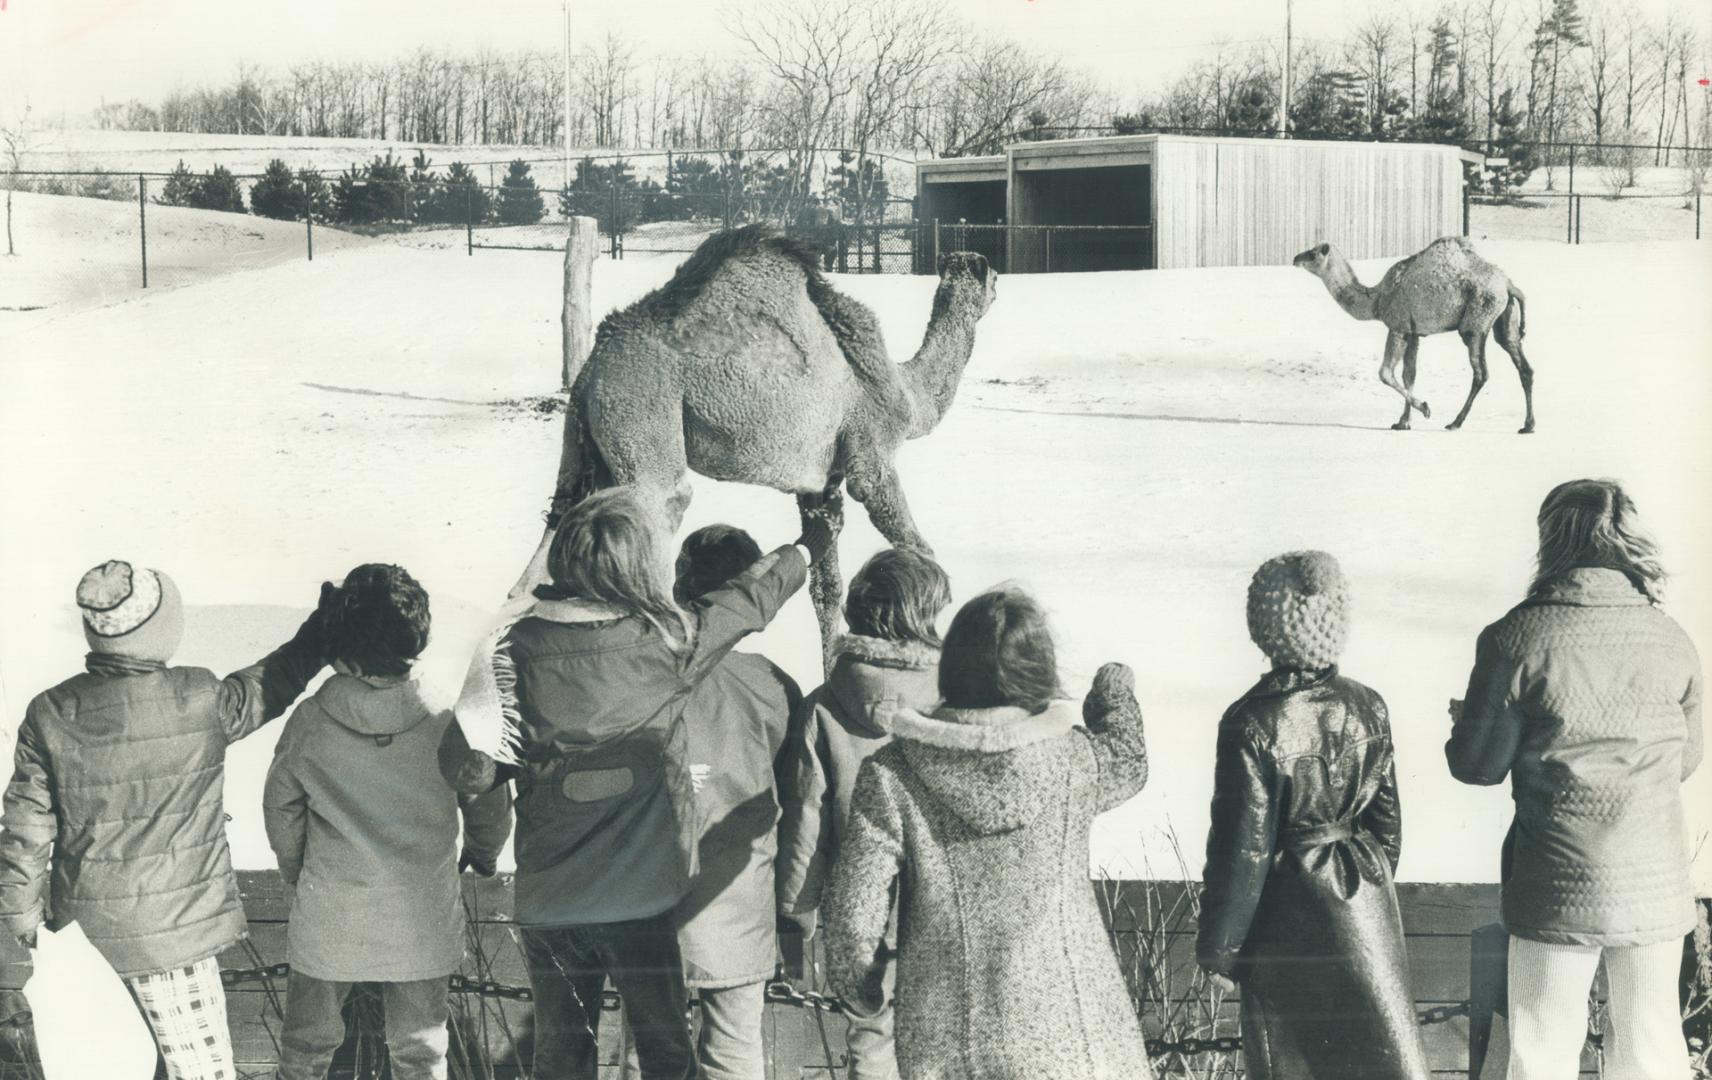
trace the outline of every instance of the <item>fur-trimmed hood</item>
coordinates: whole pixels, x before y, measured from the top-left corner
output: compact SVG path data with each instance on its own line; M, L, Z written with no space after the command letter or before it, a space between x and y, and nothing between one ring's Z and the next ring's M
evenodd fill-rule
M844 635L835 642L835 662L826 682L826 693L837 702L839 716L854 733L872 739L890 733L889 718L900 700L925 704L938 701L937 678L940 650L920 642L901 642L856 635Z
M1032 822L1053 799L1062 797L1062 738L1081 721L1073 703L1059 700L1037 715L1020 708L956 709L941 707L930 716L902 707L881 707L875 711L875 720L889 727L911 769L945 808L976 832L987 835L1015 830Z

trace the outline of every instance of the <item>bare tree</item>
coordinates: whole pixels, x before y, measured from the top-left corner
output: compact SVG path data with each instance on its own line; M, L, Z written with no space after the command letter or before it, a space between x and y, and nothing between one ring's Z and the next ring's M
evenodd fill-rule
M884 0L863 7L857 50L860 66L856 75L850 135L855 151L857 225L863 224L879 171L870 167L870 155L878 139L897 134L909 104L920 99L933 73L950 55L956 43L955 24L942 0Z
M30 107L26 104L10 123L0 129L0 147L3 151L8 172L5 203L6 221L7 256L16 256L12 223L13 192L19 187L19 177L24 156L29 149L31 138L29 123Z
M757 5L731 6L727 14L735 35L752 52L776 86L760 107L774 137L789 148L796 168L791 196L807 194L818 151L831 143L832 122L854 92L863 18L860 7L837 0L767 0Z
M1389 96L1398 41L1397 27L1391 16L1382 9L1375 9L1354 29L1349 46L1352 65L1365 77L1368 87L1369 125L1377 131L1382 121Z

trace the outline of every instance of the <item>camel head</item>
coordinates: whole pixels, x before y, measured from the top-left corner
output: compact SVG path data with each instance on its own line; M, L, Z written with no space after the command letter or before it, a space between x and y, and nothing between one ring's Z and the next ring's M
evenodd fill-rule
M1329 243L1324 242L1299 254L1293 260L1293 264L1298 267L1304 269L1318 277L1324 277L1327 270L1335 260L1341 260L1341 255Z
M996 296L997 271L992 270L985 256L978 253L958 251L939 255L937 270L941 281L935 299L935 311L954 301L974 306L973 315L978 318L986 313Z

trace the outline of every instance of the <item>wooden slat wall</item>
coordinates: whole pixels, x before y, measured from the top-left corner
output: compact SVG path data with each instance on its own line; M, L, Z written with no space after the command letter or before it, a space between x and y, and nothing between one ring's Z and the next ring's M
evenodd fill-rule
M1158 263L1161 268L1288 264L1295 254L1324 239L1336 245L1350 258L1400 257L1415 252L1439 236L1461 234L1461 165L1449 150L1401 145L1159 137L1155 152L1154 170Z
M1498 894L1495 886L1405 885L1399 887L1410 958L1413 996L1420 1008L1465 1001L1470 997L1470 934L1498 920ZM468 962L464 973L514 985L527 985L527 976L512 930L510 881L466 881L466 895L479 918L481 944L491 966L480 973ZM223 968L255 967L252 949L266 964L287 960L285 902L276 872L240 873L241 887L250 921L251 942L220 957ZM245 984L229 993L230 1021L241 1074L251 1077L271 1076L280 1022L277 1002L261 984ZM769 1005L767 1023L769 1074L775 1080L828 1077L821 1030L808 1010ZM1120 882L1096 885L1112 915L1120 964L1133 977L1143 934L1132 913L1148 909L1149 898L1169 908L1183 887L1175 883ZM1149 1036L1160 1035L1162 1017L1189 1005L1183 988L1195 972L1192 925L1173 926L1164 950L1166 1000L1150 999L1142 1011ZM1468 1076L1468 1019L1461 1018L1422 1028L1423 1041L1436 1076ZM528 1003L491 1001L486 1003L487 1040L497 1060L504 1064L513 1043L500 1028L508 1025L514 1034L528 1030ZM603 1077L618 1077L617 1016L609 1012L603 1028ZM824 1030L834 1064L843 1063L844 1022L829 1016ZM1484 1077L1503 1076L1503 1022L1500 1018ZM1236 1002L1227 1002L1220 1008L1220 1034L1236 1034ZM460 997L473 1014L481 1017L483 1002L471 996ZM283 996L284 981L277 981L272 993ZM1584 1060L1584 1072L1592 1073L1591 1056ZM498 1071L500 1077L517 1075L514 1069Z

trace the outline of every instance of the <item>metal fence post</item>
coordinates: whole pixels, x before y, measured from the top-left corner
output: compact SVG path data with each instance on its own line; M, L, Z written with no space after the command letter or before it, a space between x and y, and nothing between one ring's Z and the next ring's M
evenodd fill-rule
M1574 217L1574 200L1573 196L1566 195L1566 243L1573 243Z
M610 183L611 197L610 258L616 261L620 256L620 232L623 224L620 219L621 205L617 180L615 175Z
M1052 272L1052 239L1054 230L1049 227L1044 230L1045 241L1044 248L1044 272L1048 273Z
M1471 194L1469 184L1465 178L1462 193L1462 210L1463 224L1462 234L1465 238L1470 235L1471 213Z
M932 264L928 272L932 274L938 274L941 241L940 234L940 223L937 217L932 220L933 229Z
M1575 164L1576 158L1576 144L1571 144L1570 148L1568 174L1568 191L1572 196L1574 193Z
M305 204L304 204L306 231L307 261L313 261L313 228L312 224L313 210L311 192L308 181L302 181Z
M1582 195L1574 195L1575 203L1575 242L1578 246L1581 242Z
M141 288L148 288L148 282L147 245L146 240L146 178L140 173L137 178L138 188L139 223L141 260Z
M466 238L467 256L473 256L473 197L474 185L469 183L466 187Z
M1695 240L1701 239L1701 207L1702 195L1701 191L1697 187L1695 202Z

